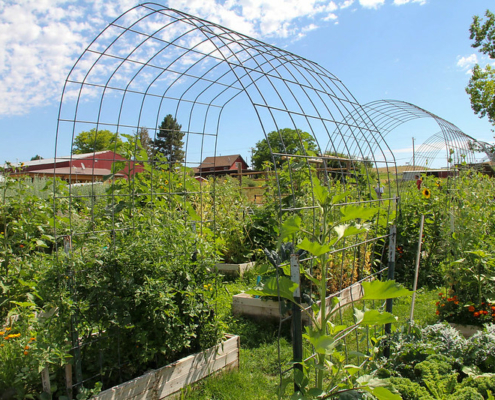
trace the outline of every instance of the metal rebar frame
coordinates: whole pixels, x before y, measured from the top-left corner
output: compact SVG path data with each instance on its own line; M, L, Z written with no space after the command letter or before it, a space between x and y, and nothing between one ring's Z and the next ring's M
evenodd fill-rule
M441 150L445 150L445 165L450 167L463 162L473 162L475 153L473 143L478 143L474 138L468 135L455 125L436 115L413 104L402 101L394 100L378 100L362 105L368 115L384 137L390 134L394 129L407 122L421 118L431 118L438 124L440 131L429 138L421 146L417 154L418 165L427 166L428 163L432 163L439 154Z
M143 3L129 10L114 20L91 42L70 71L64 86L59 112L56 139L55 160L74 159L73 148L75 136L81 131L106 130L133 137L139 129L146 128L154 139L165 115L172 114L183 127L185 157L183 165L192 169L177 170L184 175L189 174L207 157L218 157L222 143L252 136L251 146L258 140L266 138L270 147L277 184L280 223L287 215L296 213L314 218L316 203L309 190L305 199L298 198L300 190L297 174L303 170L308 172L304 186L311 187L317 171L320 179L330 186L336 182L356 192L359 204L379 204L386 220L392 217L396 208L395 195L398 191L395 181L385 176L396 172L395 157L384 137L401 124L416 118L432 117L439 124L446 146L454 151L454 160L465 150L466 140L473 140L452 124L411 104L395 101L378 101L361 106L338 78L312 61L205 20L153 3ZM390 235L376 226L377 235L358 240L349 240L335 252L335 263L340 263L340 277L335 277L337 290L343 289L345 261L352 265L351 280L368 279L362 272L364 264L380 266L371 273L382 273L386 266L386 244ZM141 195L165 199L180 196L185 203L191 194L202 198L205 192L191 193L185 189L175 193L167 193L151 186L148 193L132 192L127 203L136 205ZM298 153L288 152L280 132L283 128L296 129L301 145ZM112 216L111 222L99 234L114 235L117 230L128 230L131 235L135 223L121 224ZM112 210L118 205L114 193L98 193L94 179L92 197L104 197ZM157 160L141 158L137 144L126 161L153 165ZM302 132L307 132L316 141L318 152L308 152L303 145ZM72 208L76 197L70 188L69 195L55 193L54 208L66 200ZM387 186L390 198L377 199L374 190L376 183ZM275 151L268 134L279 131L282 149ZM208 220L194 222L200 232L205 223L215 228L215 209ZM78 231L71 219L69 236L74 237L90 233ZM80 385L83 379L81 371L74 385ZM213 196L216 192L215 180L210 189ZM230 121L238 121L238 133ZM355 342L359 345L357 330L348 335L356 335ZM336 208L348 206L344 199ZM132 185L137 174L127 178ZM206 173L200 170L195 173L201 178ZM300 260L311 266L312 259ZM281 318L279 333L286 318ZM249 126L250 135L242 125ZM112 162L120 159L114 156Z

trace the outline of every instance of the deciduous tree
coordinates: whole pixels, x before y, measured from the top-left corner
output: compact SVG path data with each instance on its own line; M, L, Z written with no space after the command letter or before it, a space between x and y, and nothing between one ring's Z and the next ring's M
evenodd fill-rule
M474 112L482 118L487 116L490 122L495 125L495 70L489 64L484 68L477 64L473 70L473 74L466 89L466 91L470 97L471 104ZM483 21L478 15L473 18L473 22L470 28L470 38L474 41L471 47L478 48L480 52L494 60L495 58L495 15L487 9L485 15L487 20Z
M286 128L276 131L269 132L266 138L256 143L256 146L252 156L253 168L257 170L262 169L264 162L272 162L272 157L270 149L275 153L296 154L296 153L305 154L308 152L316 152L318 147L314 139L309 133L289 128ZM278 165L282 164L284 160L277 156L275 159Z
M118 136L119 135L108 130L97 130L94 128L89 131L82 131L74 138L73 147L73 154L83 154L107 150L118 151L123 142Z

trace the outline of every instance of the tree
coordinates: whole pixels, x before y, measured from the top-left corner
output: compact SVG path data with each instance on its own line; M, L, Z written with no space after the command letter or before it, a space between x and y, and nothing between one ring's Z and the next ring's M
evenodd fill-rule
M35 154L35 156L31 158L31 161L39 160L43 160L43 156L42 158L41 156L37 154L36 156Z
M184 162L185 152L182 150L184 143L182 139L185 133L181 131L181 125L177 123L177 120L170 114L168 114L161 123L159 130L153 143L153 148L154 152L159 152L163 154L171 164Z
M473 69L473 73L466 90L470 98L472 108L477 115L479 114L480 118L487 116L491 124L495 125L495 70L488 65L484 69L477 64ZM487 9L485 15L487 19L483 22L479 16L474 16L472 24L470 28L470 39L474 41L472 48L478 48L480 52L486 55L492 59L495 59L495 15Z
M148 156L148 160L151 160L153 156L153 142L149 135L148 129L146 128L140 127L142 128L139 128L136 134L140 142L142 147L146 152Z
M98 130L97 132L95 127L89 131L82 131L74 138L73 147L73 154L83 154L107 150L118 151L123 142L118 136L119 135L108 130Z
M252 156L253 168L257 170L263 169L263 162L272 162L272 158L271 151L275 153L294 154L305 154L308 152L318 152L318 147L314 139L309 133L301 131L300 129L295 130L290 128L285 128L277 131L269 132L266 138L256 143L255 149ZM279 167L284 161L280 157L275 157L277 164Z

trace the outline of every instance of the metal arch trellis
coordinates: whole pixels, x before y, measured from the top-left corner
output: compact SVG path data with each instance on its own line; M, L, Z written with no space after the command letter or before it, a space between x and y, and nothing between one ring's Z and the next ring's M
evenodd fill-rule
M452 123L436 115L413 104L407 102L395 100L378 100L364 104L363 107L367 114L383 135L385 137L400 125L413 120L421 118L431 118L437 123L441 130L426 141L420 152L418 159L420 164L426 165L427 160L433 161L437 156L440 150L445 150L446 156L445 161L452 166L459 164L465 161L470 162L474 161L474 148L473 143L478 143L475 139L465 133ZM429 151L430 145L434 147Z
M213 180L212 189L186 190L186 180L207 156L218 157L229 117L255 126L260 136L252 135L252 140L267 138L275 171L280 223L287 215L298 214L315 224L316 203L311 189L316 179L321 179L332 190L342 187L353 193L353 204L378 204L386 221L396 209L395 190L390 184L383 198L375 188L379 165L384 165L387 175L395 170L395 159L382 134L383 126L374 117L375 109L361 106L337 78L315 63L291 53L199 18L153 3L145 3L134 7L117 18L93 40L71 69L64 86L59 112L56 139L54 176L57 161L76 160L73 150L75 134L94 129L95 141L98 130L109 129L132 139L140 129L149 129L155 138L165 113L186 125L181 130L185 135L185 156L182 169L170 165L169 171L182 175L183 189L168 192L152 185L147 192L137 189L139 170L149 164L152 175L154 165L164 160L142 158L137 140L123 158L114 153L102 161L96 152L91 157L91 199L93 208L100 197L105 199L110 216L107 226L98 228L98 235L108 234L111 242L117 232L132 232L136 227L133 211L129 212L130 222L120 221L115 215L123 197L114 192L100 193L97 189L96 162L127 163L127 181L132 190L125 200L134 210L143 196L170 202L178 197L182 203L183 218L193 226L199 225L200 234L206 225L215 229L215 205L211 214L203 209L207 192L215 196L217 183ZM335 274L341 274L334 283L336 291L386 269L385 242L393 235L376 228L377 235L358 240L348 240L334 252ZM56 231L56 236L69 238L65 243L76 242L93 233L95 212L91 209L92 223L84 229L69 216L69 232ZM68 199L69 210L75 207L79 196L70 185L68 195L54 193L55 214ZM295 131L299 141L299 152L290 152L282 134L284 127ZM192 196L199 197L198 210L201 220L195 221L188 216L186 204ZM318 152L309 152L303 145L305 132L309 133L318 147ZM83 367L76 359L76 386L84 383ZM74 327L73 351L78 353L83 345ZM269 135L273 131L278 132L282 148L277 150ZM71 166L69 182L74 183L78 178ZM335 210L349 205L344 196ZM200 169L196 175L200 180L208 174ZM313 260L299 260L311 267ZM301 170L306 180L300 182ZM81 311L77 318L85 318ZM280 325L288 318L281 318Z

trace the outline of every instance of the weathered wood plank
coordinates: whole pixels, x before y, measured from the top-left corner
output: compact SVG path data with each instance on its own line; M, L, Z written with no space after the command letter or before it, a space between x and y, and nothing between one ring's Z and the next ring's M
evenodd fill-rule
M245 315L257 318L265 318L272 319L280 317L279 304L277 301L259 299L245 293L241 293L233 296L232 311L234 315ZM351 303L360 299L364 293L361 283L356 283L340 292L340 301L337 307L342 308L347 306ZM334 294L326 297L326 304L331 306L332 298L338 294ZM311 318L304 312L302 317L304 323L309 323Z
M179 392L182 388L224 368L229 369L238 366L239 358L240 337L232 335L226 335L227 340L218 345L203 352L186 357L174 363L156 370L149 371L144 375L127 382L104 391L94 398L98 400L155 400L166 398Z
M255 262L249 262L247 263L234 264L230 263L222 263L216 264L216 268L219 272L230 275L238 275L243 276L245 272L255 267Z

